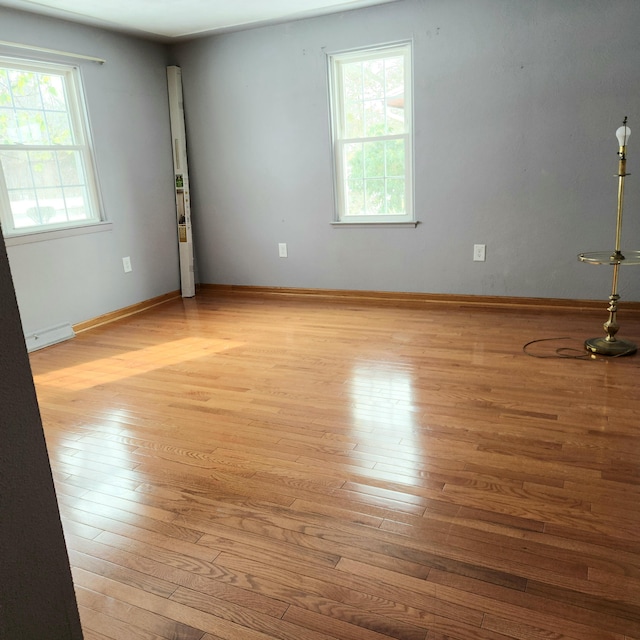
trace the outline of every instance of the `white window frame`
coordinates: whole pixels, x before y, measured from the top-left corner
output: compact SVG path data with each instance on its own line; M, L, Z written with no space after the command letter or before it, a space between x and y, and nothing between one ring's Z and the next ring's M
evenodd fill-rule
M24 240L41 240L82 231L85 227L87 232L91 231L88 227L104 224L101 202L98 186L87 111L84 98L79 70L76 66L0 56L0 67L59 76L64 80L65 100L74 137L73 144L4 144L0 143L0 154L4 151L72 151L79 152L87 195L88 216L80 220L70 220L54 223L36 224L26 227L15 227L12 211L3 169L0 162L0 220L3 234L10 245L24 237Z
M412 43L408 41L394 43L336 53L328 54L330 113L332 140L335 205L334 224L388 224L416 226L413 192L414 179L413 142L413 107L412 92L413 86L412 63ZM342 63L372 60L390 57L397 57L401 55L404 59L404 99L405 131L401 134L377 136L367 136L360 138L347 138L345 130L346 112L343 92L342 73ZM345 185L346 181L344 155L344 148L347 143L403 139L405 151L405 168L404 172L405 186L405 214L361 214L351 215L348 211Z

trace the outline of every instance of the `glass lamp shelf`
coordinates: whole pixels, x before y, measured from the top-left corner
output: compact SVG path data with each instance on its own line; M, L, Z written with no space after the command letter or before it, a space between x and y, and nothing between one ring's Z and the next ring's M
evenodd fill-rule
M614 251L604 251L581 253L577 256L579 260L586 263L598 265L625 265L629 266L636 265L640 265L640 251L636 250L632 251L621 251L620 256L616 256Z

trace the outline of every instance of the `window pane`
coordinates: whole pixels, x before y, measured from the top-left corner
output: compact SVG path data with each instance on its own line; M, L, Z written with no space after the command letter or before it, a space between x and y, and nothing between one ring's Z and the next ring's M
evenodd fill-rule
M364 180L348 180L346 186L346 191L347 215L361 215L365 213L364 206Z
M385 142L385 148L386 176L400 176L404 177L405 173L405 161L404 140L391 140Z
M28 154L25 152L2 151L0 154L1 163L6 185L8 189L29 189L33 187L29 165Z
M47 205L43 205L41 206L36 206L28 208L26 212L27 216L33 224L33 226L37 226L49 224L55 222L57 211L53 206Z
M37 208L37 203L35 190L17 189L8 191L11 211L15 228L22 228L32 226L36 224L27 213Z
M64 189L64 194L69 220L73 221L91 219L91 213L89 205L89 199L87 189L83 187L72 187Z
M65 97L63 79L61 76L49 75L40 75L40 91L43 104L46 110L61 111L66 112L67 108Z
M404 61L402 57L391 57L385 59L385 91L387 96L393 96L401 94L404 90Z
M348 179L361 179L364 175L364 145L361 143L347 143L344 147L344 161L345 173Z
M364 102L365 135L368 136L377 136L385 134L385 115L384 100L372 100Z
M356 102L362 102L363 97L362 90L362 65L359 63L342 64L342 79L344 98L345 101Z
M46 151L29 152L29 160L34 184L37 189L48 187L60 186L60 180L57 159L54 153Z
M365 181L365 202L366 214L371 215L377 215L385 213L385 181L382 179L374 179Z
M63 216L63 220L66 219L65 206L62 189L60 188L42 188L36 190L37 202L38 209L46 210L53 209L57 217L62 212Z
M82 160L80 152L74 151L58 151L56 154L62 181L63 184L69 186L75 186L84 184L85 180Z
M345 106L345 138L356 138L363 137L364 121L363 106L361 102L348 102Z
M380 99L384 97L384 59L378 59L374 60L363 62L363 87L365 99Z
M55 224L68 221L91 219L88 191L84 183L84 172L82 164L81 153L76 151L4 151L1 155L3 172L9 193L15 229L43 224Z
M12 144L19 143L17 120L13 109L0 108L0 144ZM2 93L0 93L0 100L2 96Z
M404 97L400 99L391 99L387 101L386 118L386 132L388 135L392 135L405 133L406 129L404 107L396 108L392 105L399 103L404 104Z
M404 61L402 57L393 57L385 60L386 103L387 109L387 133L391 134L398 133L403 133L405 130L404 107Z
M30 144L47 145L49 142L44 112L31 110L22 110L16 112L18 129L17 133L18 143L25 144Z
M370 142L364 144L365 156L365 177L369 178L374 177L384 177L385 173L385 160L384 158L385 142Z
M0 107L12 106L11 94L10 89L10 83L7 69L0 69Z
M66 112L46 112L46 124L51 144L66 145L73 144L74 141L68 115Z
M88 193L86 187L77 187L55 188L48 187L37 189L12 189L8 190L14 226L17 229L49 224L57 224L69 221L79 221L91 219Z
M396 178L387 179L387 192L386 197L387 209L387 213L396 215L405 213L406 206L405 201L405 182L404 178L394 179Z
M24 71L10 70L8 74L10 83L10 89L13 96L13 100L16 108L34 109L42 109L42 104L36 73Z

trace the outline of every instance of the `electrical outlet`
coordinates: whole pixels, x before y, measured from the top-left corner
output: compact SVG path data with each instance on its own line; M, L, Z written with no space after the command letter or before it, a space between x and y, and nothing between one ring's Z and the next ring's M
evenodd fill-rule
M126 273L131 272L132 270L131 260L130 257L123 257L122 259L124 271Z
M475 261L485 261L486 257L486 244L474 244L474 248L473 259Z
M278 246L279 257L282 258L287 258L288 256L287 248L287 244L285 243L279 243Z

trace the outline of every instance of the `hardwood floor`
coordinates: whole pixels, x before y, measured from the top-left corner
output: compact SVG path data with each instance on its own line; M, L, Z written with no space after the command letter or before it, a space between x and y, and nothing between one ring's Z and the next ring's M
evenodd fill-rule
M606 312L541 311L430 305L412 307L205 292L195 299L171 301L152 310L78 335L74 340L33 354L31 358L86 640L328 640L628 640L640 638L640 356L606 359L531 358L522 346L532 340L568 335L569 339L531 344L530 353L552 357L560 347L581 347L582 339L600 335ZM640 315L621 313L622 336L640 341Z

